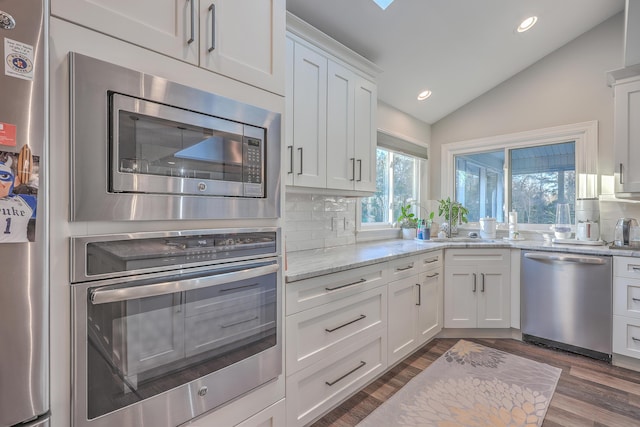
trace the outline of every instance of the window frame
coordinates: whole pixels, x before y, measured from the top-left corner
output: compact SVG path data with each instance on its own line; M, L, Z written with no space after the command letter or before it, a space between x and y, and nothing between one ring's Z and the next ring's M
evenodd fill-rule
M559 126L456 142L443 144L441 151L442 166L441 177L441 189L443 197L454 195L455 191L455 156L457 155L504 149L505 153L504 190L505 188L504 202L505 206L510 206L511 201L510 180L510 169L508 150L516 148L525 148L574 141L575 145L576 167L576 198L596 198L599 194L597 168L598 144L598 121L593 121ZM519 224L519 228L524 230L545 231L549 229L549 224ZM470 224L475 227L477 223Z

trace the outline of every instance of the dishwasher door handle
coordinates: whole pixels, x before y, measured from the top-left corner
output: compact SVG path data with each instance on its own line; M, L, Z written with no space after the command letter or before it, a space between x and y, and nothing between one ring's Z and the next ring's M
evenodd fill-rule
M601 265L606 264L607 260L601 257L591 256L573 255L561 254L561 255L542 253L533 253L529 252L524 254L524 257L530 259L546 261L571 262L576 263Z

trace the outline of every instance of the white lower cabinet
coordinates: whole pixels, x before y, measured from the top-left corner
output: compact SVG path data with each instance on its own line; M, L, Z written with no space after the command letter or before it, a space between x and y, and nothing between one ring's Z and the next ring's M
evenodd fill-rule
M443 297L442 250L403 257L394 260L288 283L285 288L286 300L286 427L307 426L381 375L393 364L410 354L440 331L443 325Z
M310 366L287 377L286 383L287 395L287 427L302 426L309 423L384 372L387 366L386 353L386 330L380 329L378 333L353 341L334 352L330 353L319 362Z
M510 328L510 249L452 249L446 251L445 260L445 272L444 309L445 315L444 328Z
M285 399L283 399L248 419L235 426L237 427L282 427L286 425L286 412Z
M387 367L387 262L367 266L288 283L285 290L286 296L286 345L285 354L286 358L287 420L286 427L305 426L325 413L385 371Z
M436 335L442 329L443 321L442 301L443 297L442 252L435 252L427 255L403 258L394 262L390 263L390 274L395 275L398 279L388 284L388 361L391 366L410 354L428 340Z
M614 256L613 279L613 353L640 359L640 259L631 257L624 257Z

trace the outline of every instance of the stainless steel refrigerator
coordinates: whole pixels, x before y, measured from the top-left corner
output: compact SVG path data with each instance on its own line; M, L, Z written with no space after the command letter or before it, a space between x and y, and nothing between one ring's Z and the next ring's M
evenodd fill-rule
M48 268L48 222L46 176L46 66L44 13L43 0L0 0L0 50L2 57L0 68L0 427L20 425L44 427L49 425L49 301L47 276Z

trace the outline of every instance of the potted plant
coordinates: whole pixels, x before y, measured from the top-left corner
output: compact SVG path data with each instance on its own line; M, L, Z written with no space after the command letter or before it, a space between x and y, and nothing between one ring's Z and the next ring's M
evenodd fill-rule
M401 212L397 219L397 222L401 229L402 229L403 239L413 239L417 236L418 219L413 212L410 212L411 206L410 202L408 204L400 206Z
M468 209L463 206L459 203L452 201L449 197L445 199L438 200L439 204L438 209L439 216L444 217L445 221L441 226L441 229L446 232L450 226L451 228L451 235L457 234L457 228L459 223L467 223L468 221L467 216L469 212ZM450 213L452 218L449 217Z

